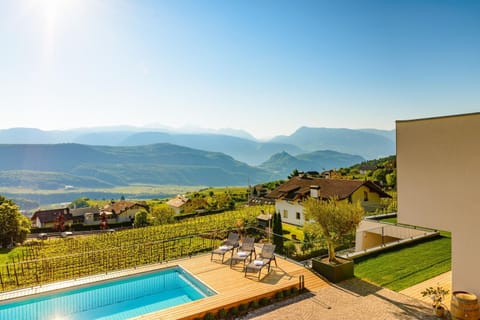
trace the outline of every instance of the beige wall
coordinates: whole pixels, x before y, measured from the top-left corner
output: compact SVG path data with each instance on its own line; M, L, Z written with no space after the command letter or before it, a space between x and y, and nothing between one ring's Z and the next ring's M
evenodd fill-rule
M452 231L452 256L453 290L463 290L475 293L480 297L480 137L480 113L407 121L397 121L397 150L398 222Z

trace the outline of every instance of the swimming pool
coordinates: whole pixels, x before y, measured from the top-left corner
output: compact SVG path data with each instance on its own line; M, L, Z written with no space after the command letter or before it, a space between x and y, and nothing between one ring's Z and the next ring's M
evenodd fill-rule
M127 319L210 296L216 293L180 267L176 266L171 268L89 285L37 296L22 298L0 303L0 319L30 320L35 319L69 320L98 319Z

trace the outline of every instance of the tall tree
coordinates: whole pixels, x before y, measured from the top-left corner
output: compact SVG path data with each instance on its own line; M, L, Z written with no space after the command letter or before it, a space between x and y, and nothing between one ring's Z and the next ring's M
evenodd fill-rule
M164 224L173 223L175 220L175 212L172 208L165 204L157 204L152 207L150 212L151 214L152 219L152 223L155 225L160 225Z
M273 242L276 246L276 252L281 253L283 253L284 249L284 243L282 222L281 215L279 212L273 214Z
M337 201L336 197L325 200L309 197L304 203L304 211L306 220L312 220L305 224L305 230L324 237L328 247L329 262L334 263L338 262L335 256L335 248L341 244L346 236L354 232L364 216L364 210L358 202L354 204L344 201Z
M9 245L13 245L16 243L22 243L26 238L30 230L31 223L30 220L21 214L17 205L13 201L6 198L0 195L0 242L3 248Z

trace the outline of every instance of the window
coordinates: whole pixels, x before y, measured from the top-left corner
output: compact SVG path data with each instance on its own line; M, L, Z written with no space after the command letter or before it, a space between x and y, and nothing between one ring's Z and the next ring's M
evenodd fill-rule
M299 220L301 219L301 213L300 212L296 212L296 219Z
M367 202L368 200L368 192L366 191L364 191L364 201Z
M288 210L283 210L283 218L288 219Z

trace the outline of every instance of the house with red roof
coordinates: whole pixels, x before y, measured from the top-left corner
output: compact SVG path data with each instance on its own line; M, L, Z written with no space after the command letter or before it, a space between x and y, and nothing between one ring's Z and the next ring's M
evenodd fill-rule
M61 215L63 215L63 225L69 225L73 224L73 216L70 214L68 206L64 208L61 208L45 210L38 210L32 215L31 219L32 223L32 227L41 228L54 228Z
M283 222L289 223L295 225L302 226L305 222L303 211L302 201L310 197L325 199L334 197L341 201L348 201L354 203L359 202L367 212L374 211L381 206L381 198L391 198L391 196L384 192L381 187L371 181L351 180L316 178L305 175L301 175L292 178L269 193L267 197L275 200L275 211L281 213Z
M108 223L120 223L132 221L134 220L135 214L141 210L149 210L148 205L144 202L137 202L121 200L122 201L117 201L105 206L101 211L101 213L105 213L107 217Z
M183 207L190 201L186 196L182 195L178 195L174 198L173 198L166 202L166 204L174 210L176 214L179 214L183 212Z

